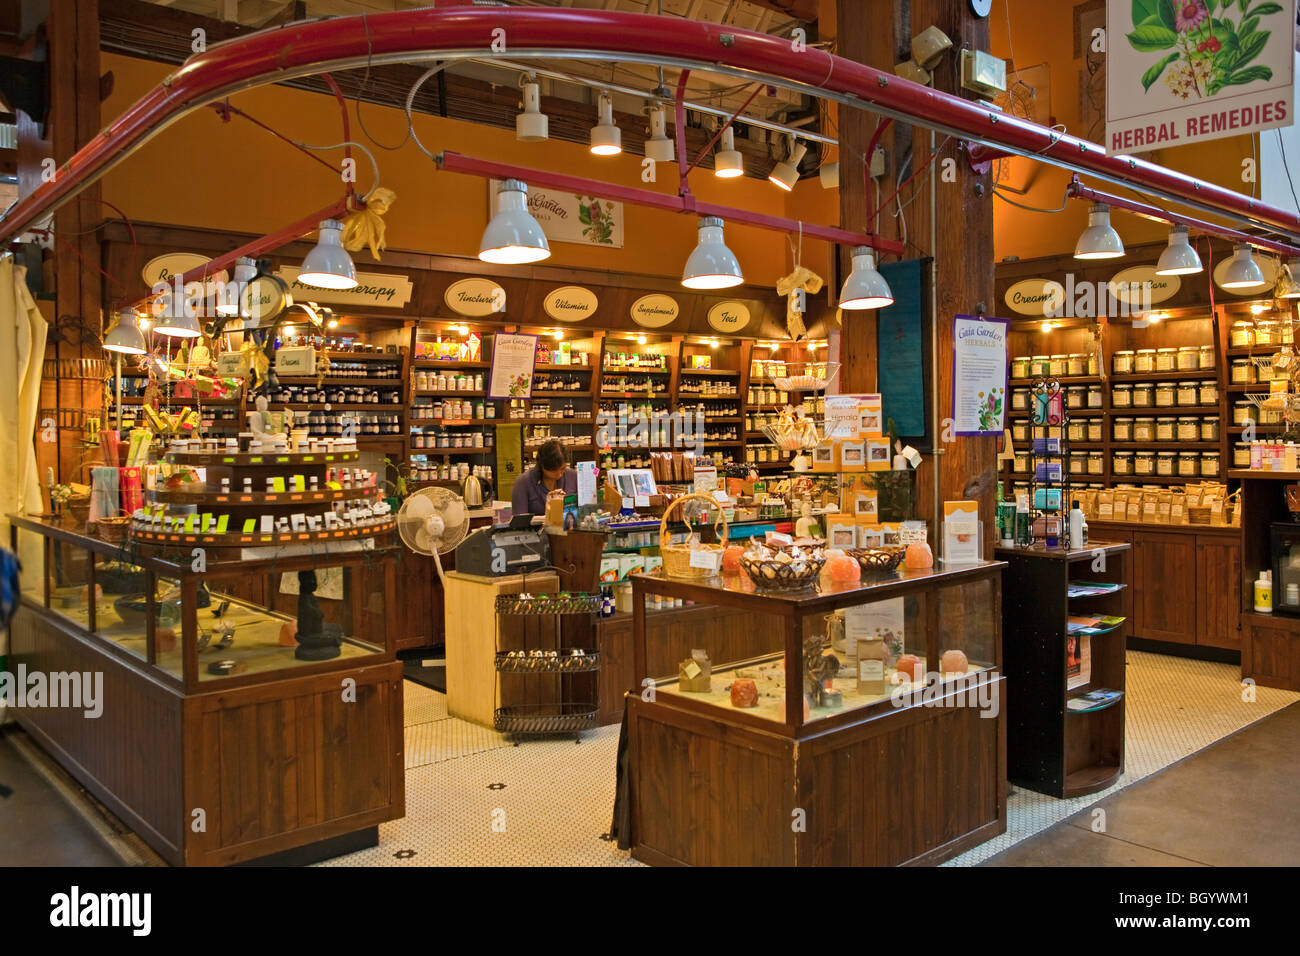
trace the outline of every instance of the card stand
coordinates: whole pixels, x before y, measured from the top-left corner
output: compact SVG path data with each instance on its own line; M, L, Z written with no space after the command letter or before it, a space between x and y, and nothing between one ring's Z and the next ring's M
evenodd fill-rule
M1054 515L1059 527L1058 537L1059 547L1067 552L1070 547L1068 521L1070 506L1070 475L1067 465L1069 453L1068 430L1070 414L1066 393L1056 378L1036 380L1030 391L1030 405L1029 424L1030 442L1028 454L1029 474L1030 544L1035 538L1034 528L1039 527L1039 519ZM1059 496L1058 507L1054 509L1048 506L1054 492ZM1046 477L1054 465L1059 471L1059 478ZM1057 451L1051 452L1046 449L1053 441L1057 443ZM1038 505L1039 491L1043 492L1043 506ZM1040 477L1040 464L1043 468L1044 477Z

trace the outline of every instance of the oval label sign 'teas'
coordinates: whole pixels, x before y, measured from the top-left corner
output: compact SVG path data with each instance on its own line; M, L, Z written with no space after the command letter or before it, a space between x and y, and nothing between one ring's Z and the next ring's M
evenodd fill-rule
M630 308L630 316L637 325L648 328L659 328L671 324L679 315L679 306L676 300L665 294L648 294L637 299Z
M444 300L448 308L460 315L471 317L478 317L503 312L506 306L506 292L499 284L484 278L472 277L457 281L448 287L444 295Z
M575 286L568 286L555 289L545 296L543 307L548 316L558 321L569 322L579 322L591 317L597 309L598 299L594 292L586 288Z
M1058 282L1039 278L1031 278L1017 282L1007 289L1004 299L1008 307L1022 315L1040 316L1059 313L1064 303L1065 295L1064 287Z
M742 331L748 324L750 320L750 311L744 303L736 301L726 301L714 305L708 312L707 319L711 327L720 332L727 333L736 333Z

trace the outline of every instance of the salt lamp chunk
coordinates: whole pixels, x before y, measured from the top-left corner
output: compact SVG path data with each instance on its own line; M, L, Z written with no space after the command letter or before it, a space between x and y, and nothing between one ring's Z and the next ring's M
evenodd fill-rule
M743 708L757 707L758 699L758 692L755 682L751 679L738 678L732 684L730 692L731 702L734 707Z
M855 583L861 580L861 568L859 562L854 558L841 552L828 560L826 564L826 572L832 582L839 583Z
M282 623L279 631L278 642L280 646L292 647L297 645L296 634L296 624L290 620Z
M968 670L968 657L962 650L951 649L943 652L941 659L941 673L945 675L965 675Z
M921 663L918 656L911 654L903 654L897 661L896 668L899 673L907 675L909 680L915 681L921 678Z
M735 572L740 570L740 559L745 549L739 545L732 545L725 549L722 559L722 570L725 572Z
M908 569L929 569L933 567L934 563L932 551L927 542L914 542L907 545L903 566Z

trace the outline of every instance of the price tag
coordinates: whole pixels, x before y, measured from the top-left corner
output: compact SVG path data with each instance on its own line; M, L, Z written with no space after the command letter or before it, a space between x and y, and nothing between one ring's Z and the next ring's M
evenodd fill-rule
M632 498L623 497L621 506L623 510L632 510L634 507L634 503Z
M650 507L650 499L648 495L636 495L634 499L635 507Z
M691 567L714 571L718 570L719 564L720 552L709 550L699 549L691 552L689 562Z
M687 677L692 680L699 676L701 669L697 663L693 659L685 666L684 670Z

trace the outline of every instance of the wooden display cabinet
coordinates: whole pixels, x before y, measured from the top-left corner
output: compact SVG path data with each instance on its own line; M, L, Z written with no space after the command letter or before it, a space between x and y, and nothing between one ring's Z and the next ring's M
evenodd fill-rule
M896 578L865 586L836 586L790 593L758 592L743 574L693 580L633 575L637 691L628 695L630 841L634 856L649 863L700 865L885 865L938 863L1006 830L1004 682L1002 668L1000 594L1001 562L983 562L959 569L903 572ZM804 717L804 693L784 693L785 680L803 690L805 641L826 634L825 616L846 607L888 616L903 651L919 658L919 680L888 688L885 694L858 693L856 677L832 679L838 701L814 701ZM701 611L727 612L694 618L688 641L667 649L651 639L646 600L651 594L684 599ZM705 648L713 662L710 690L687 691L677 686L682 647ZM727 687L753 672L759 697L753 708L732 706ZM943 650L964 650L969 663L965 676L931 674ZM737 616L747 617L747 627L735 629Z

